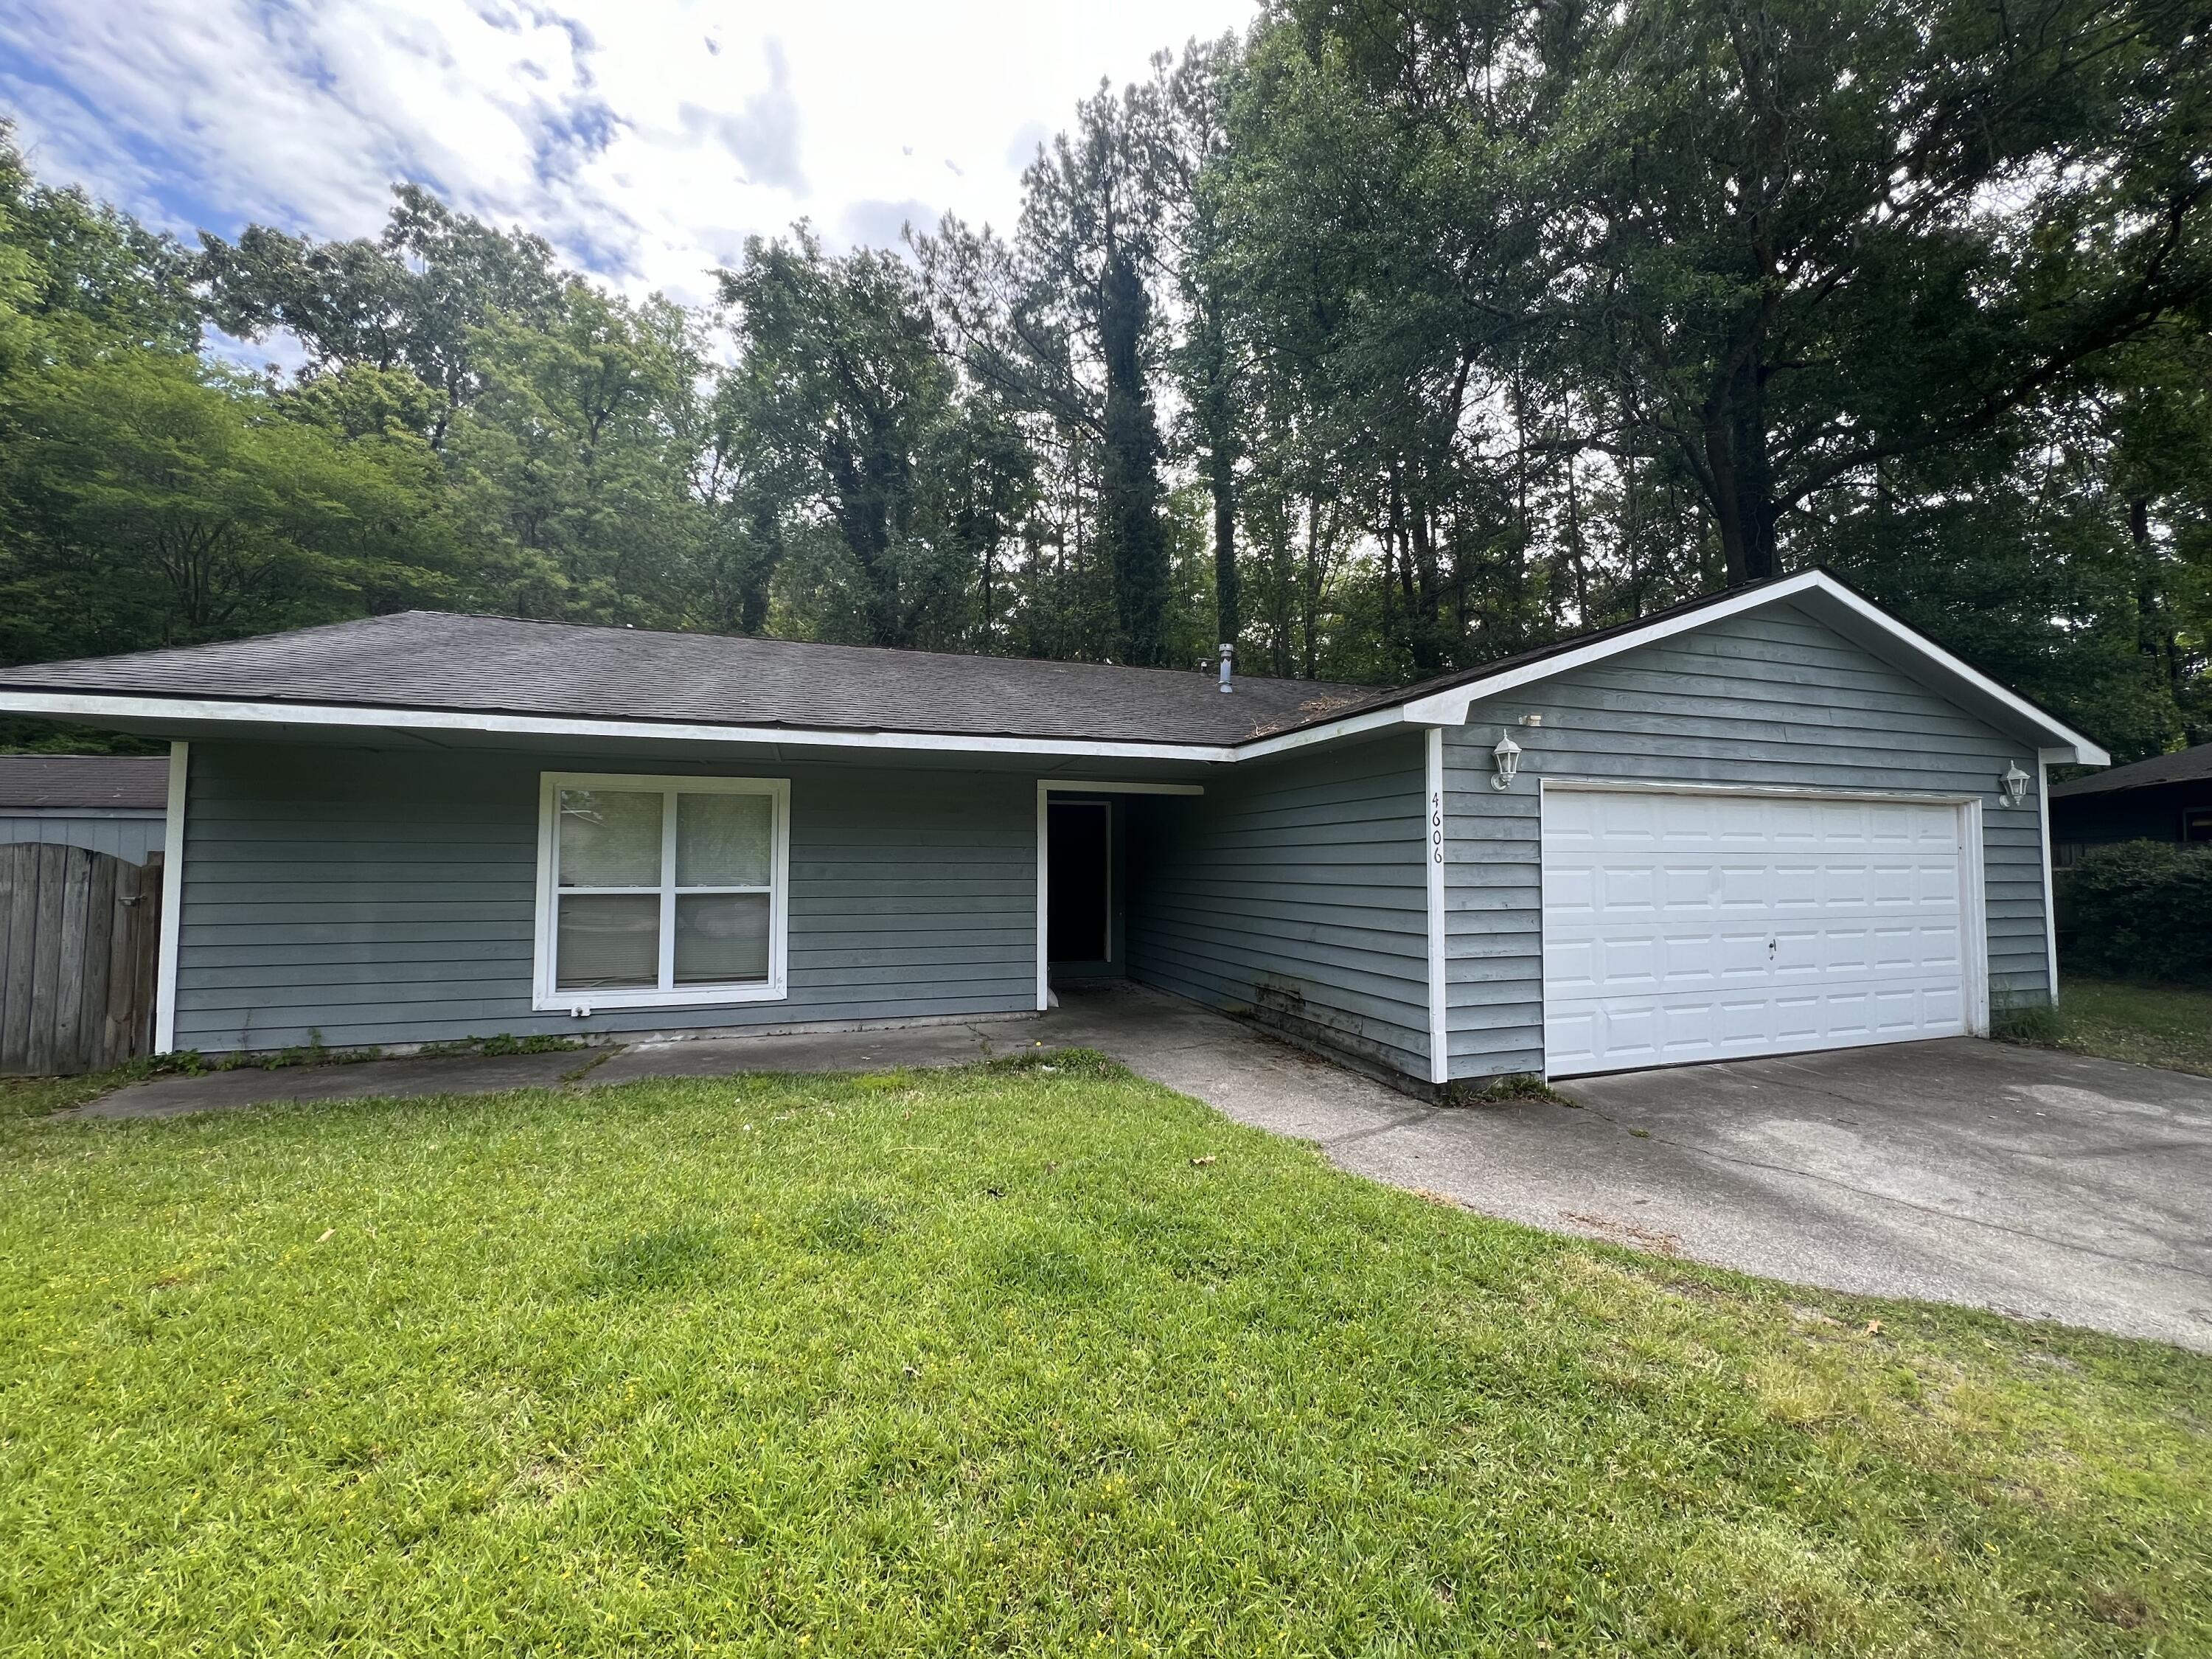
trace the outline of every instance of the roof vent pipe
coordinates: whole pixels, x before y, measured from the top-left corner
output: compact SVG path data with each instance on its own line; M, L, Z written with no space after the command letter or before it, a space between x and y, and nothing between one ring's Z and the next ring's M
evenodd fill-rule
M1224 694L1233 693L1232 676L1233 645L1224 642L1218 647L1219 666L1218 671L1218 690Z

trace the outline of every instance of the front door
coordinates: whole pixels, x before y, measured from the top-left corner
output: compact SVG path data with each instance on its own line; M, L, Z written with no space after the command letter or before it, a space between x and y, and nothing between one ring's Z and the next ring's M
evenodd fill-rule
M1103 801L1054 801L1048 805L1048 852L1047 915L1048 957L1049 963L1102 971L1111 958L1111 912L1110 803Z

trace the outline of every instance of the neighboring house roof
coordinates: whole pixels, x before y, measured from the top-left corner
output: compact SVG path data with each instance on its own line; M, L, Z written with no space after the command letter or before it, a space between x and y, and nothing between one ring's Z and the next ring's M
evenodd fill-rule
M1243 676L1224 697L1209 673L661 632L415 611L232 642L0 670L0 711L179 729L252 724L664 738L1230 761L1403 725L1461 725L1474 703L1749 610L1784 604L1802 607L2055 758L2104 765L2109 757L2086 737L1972 668L1825 573L1814 571L1705 597L1638 620L1407 688L1388 690Z
M2212 781L2212 742L2116 768L2099 775L2053 786L2048 793L2054 799L2179 783Z
M170 763L166 757L42 756L0 756L0 811L82 809L161 811L166 808Z

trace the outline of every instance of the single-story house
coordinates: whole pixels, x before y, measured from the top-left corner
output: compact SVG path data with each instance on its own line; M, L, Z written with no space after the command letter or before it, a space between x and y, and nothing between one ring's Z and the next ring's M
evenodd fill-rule
M1121 975L1256 1018L1423 1086L1525 1072L1554 1076L1985 1031L1992 999L2042 1000L2055 990L2044 768L2109 758L2087 738L1820 572L1774 580L1412 688L1394 690L1203 674L409 612L230 643L0 671L0 708L171 738L159 1046L256 1052L301 1042L400 1045L495 1033L757 1031L1011 1014L1047 1006L1056 981Z
M141 864L162 846L165 830L169 763L164 757L0 755L0 844L40 842L80 847Z
M2051 787L2052 834L2060 866L2071 866L2086 847L2136 840L2212 843L2212 744L2204 744Z

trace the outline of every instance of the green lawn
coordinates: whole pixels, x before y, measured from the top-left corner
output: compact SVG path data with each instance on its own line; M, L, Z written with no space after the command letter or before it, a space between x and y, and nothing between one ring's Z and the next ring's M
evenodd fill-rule
M2055 1045L2068 1050L2212 1076L2212 988L2151 986L2063 976Z
M1806 1291L1493 1223L1335 1173L1311 1149L1246 1130L1102 1062L1064 1056L1047 1068L639 1085L597 1093L295 1108L134 1124L0 1124L0 1653L766 1652L2172 1654L2212 1650L2212 1361L2157 1346Z

